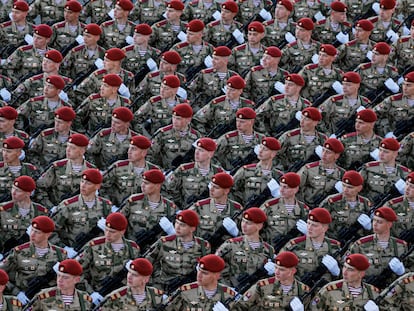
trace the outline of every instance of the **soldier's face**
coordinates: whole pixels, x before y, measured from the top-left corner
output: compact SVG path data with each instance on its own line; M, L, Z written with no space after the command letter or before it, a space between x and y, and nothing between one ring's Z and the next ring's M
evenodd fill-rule
M356 95L358 92L360 85L359 83L345 82L346 81L342 82L343 90L343 92L345 96L349 96Z
M45 57L44 57L42 61L42 68L43 72L48 73L52 72L56 72L57 71L59 67L59 63L55 63L55 62Z
M138 161L144 158L147 152L147 150L141 149L134 145L131 145L130 143L128 150L128 159L131 161Z
M362 186L354 186L344 183L342 183L343 189L343 194L345 198L355 198L362 189Z
M229 189L222 188L216 184L211 182L209 185L209 193L211 198L216 199L222 198L228 194L229 193Z
M217 70L222 68L226 68L228 64L228 57L222 56L213 55L212 59L213 67L213 68Z
M144 195L149 195L157 193L160 193L160 184L155 184L143 179L141 183L141 187L142 193L146 194Z
M175 130L180 130L178 131L186 130L191 121L191 118L184 118L179 116L173 115L172 118L172 125Z
M33 37L33 46L37 49L46 49L46 47L50 40L50 38L46 38L38 35L39 34L34 34Z
M85 152L85 147L81 147L71 143L68 143L66 149L66 157L71 160L75 160L83 157L83 156Z
M48 239L50 235L50 233L46 233L34 228L33 227L30 233L30 241L36 245L40 245L46 242Z
M24 201L30 198L30 192L23 191L23 190L13 185L11 191L12 200L16 202L19 202Z
M3 117L0 117L0 132L4 132L3 133L11 130L13 127L15 123L15 120L9 120Z
M3 161L7 163L14 163L20 160L18 160L18 159L21 152L21 149L8 149L2 148L2 151Z
M387 164L392 162L395 161L396 158L398 154L398 151L394 151L390 150L380 147L379 150L379 160L384 163Z
M66 22L71 23L76 23L78 20L80 13L81 12L74 12L68 9L64 9L64 18Z
M57 275L57 287L61 290L59 291L69 292L74 290L76 284L80 281L80 277L78 276L74 276L66 273L58 272Z
M299 94L302 88L302 87L293 82L289 81L286 81L285 84L285 95L289 97L295 96Z
M202 148L198 147L195 150L195 162L204 162L211 159L213 156L214 152L208 151Z
M134 39L134 44L137 45L147 45L150 38L150 35L144 35L135 32L133 37Z
M187 41L191 44L196 44L201 42L202 41L203 31L198 32L188 31L186 32L187 36Z
M264 33L260 33L255 31L248 31L247 37L249 44L254 45L259 44L262 39L263 39L264 35Z
M323 148L322 151L322 157L321 159L324 164L331 164L335 163L338 158L339 158L340 154L338 154L329 149L325 148Z
M414 95L414 83L412 82L410 82L404 81L402 85L402 90L404 95L408 97L413 97Z
M374 51L373 50L372 57L372 63L375 64L385 64L387 62L388 56L388 55L379 54L378 52Z
M263 225L262 223L258 224L244 218L242 218L241 225L242 233L245 235L252 235L257 233L262 229Z
M355 38L359 41L364 41L368 39L371 33L371 31L367 31L360 27L356 27L355 30Z
M69 131L71 127L72 122L70 121L66 121L59 119L55 118L54 126L54 130L59 133L65 133Z
M390 21L395 10L396 9L386 9L380 8L379 16L382 21Z
M319 222L313 221L309 219L307 221L307 236L308 236L313 239L319 238L325 235L326 232L328 228L328 226Z
M148 282L150 277L148 276L144 276L139 274L135 271L131 270L129 270L127 276L127 285L131 288L143 288Z
M294 187L292 188L287 185L287 184L281 182L280 185L280 196L283 198L291 198L295 197L295 196L299 189L299 187Z
M346 282L350 284L356 284L360 283L362 279L365 274L365 272L361 271L358 270L346 263L344 263L344 265L342 269L343 277Z
M117 93L118 88L116 87L111 86L104 82L102 82L100 88L99 92L102 97L107 98L111 97L113 95Z
M277 4L275 10L275 18L280 21L281 20L287 20L290 14L290 11L287 10L285 6L281 4Z
M57 89L54 85L47 82L44 85L44 96L47 98L52 98L57 97L61 90Z
M240 132L244 134L249 134L253 131L254 119L244 119L236 118L236 129Z
M312 32L313 31L311 31L299 26L296 26L295 31L295 37L300 40L306 41L310 39Z
M122 241L122 238L124 234L125 230L121 231L115 230L111 228L106 227L104 233L106 241L110 243L118 243Z
M163 60L161 60L160 63L160 71L166 74L172 74L176 71L177 67L177 65L169 63Z
M262 62L261 62L263 67L266 68L270 68L278 66L278 65L280 61L280 57L273 57L267 54L264 54L262 58Z
M375 122L366 122L362 120L358 119L356 119L355 124L355 128L357 133L359 134L363 134L368 133L372 130L373 130Z
M12 9L11 13L11 17L12 21L16 22L20 22L25 20L28 13L28 12L21 11L16 9Z
M167 8L166 10L166 14L167 20L174 21L175 21L179 20L181 16L183 11L172 9L174 8Z
M318 121L315 121L308 117L302 115L302 117L300 121L300 126L302 130L307 132L308 131L313 131L318 123Z
M195 227L191 227L185 223L178 220L176 220L174 226L176 233L177 236L182 238L191 236L194 231L195 231Z
M260 144L259 148L259 152L257 156L259 160L268 160L272 159L276 156L277 152L277 151L272 150L262 144Z
M321 67L326 67L331 65L335 59L335 56L328 55L327 53L323 52L319 52L319 58L318 62Z
M129 128L130 122L125 122L117 118L113 117L112 116L111 123L111 129L114 133L123 134L127 132Z
M347 17L346 12L343 12L331 11L331 19L332 21L342 23L346 21Z
M160 89L160 95L163 99L170 98L174 97L176 94L178 90L178 88L173 88L168 86L164 84L161 84Z
M392 226L392 222L388 221L385 219L378 216L374 216L373 221L373 232L380 235L382 234L389 233Z
M197 269L197 282L199 286L202 286L208 288L217 284L218 280L220 277L220 273L215 273L201 269Z
M129 15L129 11L127 11L123 9L119 5L115 5L114 12L114 18L117 19L122 19L128 16Z
M94 45L99 41L100 37L101 36L94 35L87 33L84 32L83 35L84 42L86 46L89 46Z
M275 267L275 279L281 282L292 280L296 272L296 268L288 268L283 266L277 265Z
M405 189L405 195L411 202L414 198L414 184L409 182L406 182Z
M111 60L106 57L104 57L104 68L108 71L116 70L119 66L120 68L120 61L115 61Z
M227 85L226 92L226 97L230 100L234 101L239 100L240 97L243 91L243 89L236 89L232 87L228 86Z
M87 180L83 179L81 179L80 186L80 194L86 196L92 195L93 194L100 188L100 184L95 184Z
M223 21L224 22L231 22L235 16L236 14L231 11L226 9L222 9L221 12L221 18Z

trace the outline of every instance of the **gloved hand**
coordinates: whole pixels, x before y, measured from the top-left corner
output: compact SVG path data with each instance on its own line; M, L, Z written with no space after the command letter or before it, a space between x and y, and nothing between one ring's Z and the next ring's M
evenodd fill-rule
M290 302L290 307L292 311L304 311L304 306L302 302L298 297L294 297Z
M299 219L296 223L296 227L302 234L306 235L307 233L307 222L303 221L305 220Z
M228 311L229 309L225 307L225 305L219 301L214 304L216 305L214 305L212 310L215 311Z
M388 264L391 270L396 274L400 276L400 275L404 274L405 270L404 264L396 257L393 257Z
M74 249L74 248L67 246L65 246L64 249L66 250L68 258L74 258L77 254L77 253Z
M366 230L371 230L372 228L372 223L371 219L368 215L364 214L361 214L358 218L357 220L360 225Z
M103 231L105 231L106 225L106 219L103 217L101 217L97 222L97 224L98 228L99 228Z
M322 259L322 262L332 275L337 276L340 274L340 269L337 262L333 257L329 255L325 255Z
M132 260L128 260L125 265L125 268L129 270L130 268L130 266L132 262Z
M264 266L264 267L268 274L270 276L274 275L275 271L275 266L276 266L274 262L269 259L267 263Z
M27 304L30 300L23 291L20 291L17 296L18 300L24 305Z
M364 306L364 310L367 311L379 311L379 308L377 304L372 300L368 300L366 304Z
M159 223L160 227L169 235L175 234L175 231L174 226L170 220L166 217L164 216L160 219Z
M92 298L93 304L97 305L105 298L103 297L98 293L98 292L94 292L89 296Z
M58 262L54 264L52 268L55 272L56 273L58 273L59 267L60 262Z
M228 233L234 237L236 237L239 233L239 229L238 231L237 224L229 217L225 217L223 220L223 225L225 229L226 229Z
M26 230L26 234L29 236L30 236L32 229L32 225L29 225Z

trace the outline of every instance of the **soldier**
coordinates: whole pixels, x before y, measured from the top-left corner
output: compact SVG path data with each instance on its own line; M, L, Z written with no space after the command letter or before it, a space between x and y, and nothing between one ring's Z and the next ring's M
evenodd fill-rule
M52 308L55 310L64 310L68 308L83 311L89 310L92 306L92 299L88 293L76 289L76 284L80 282L83 271L82 267L79 262L73 259L66 259L58 264L56 287L48 288L44 289L33 298L34 300L33 307L29 310L37 311L48 310Z
M397 32L399 31L401 22L396 18L393 17L395 11L396 1L394 0L381 0L379 14L375 16L368 19L373 23L374 27L370 39L376 42L386 41L395 43L398 39L398 35Z
M221 272L222 272L225 267L225 263L222 258L213 254L209 254L198 260L197 269L197 281L183 285L180 289L179 294L170 300L166 309L170 311L175 310L186 310L190 309L205 310L229 310L224 307L223 303L236 299L237 294L235 290L219 282ZM217 309L215 308L221 305L225 309Z
M29 240L26 230L30 225L33 218L42 215L48 215L48 210L40 204L36 203L31 200L31 195L36 188L35 182L31 177L22 175L15 179L11 191L11 201L1 200L3 202L0 206L0 216L2 240L1 247L2 253L0 256L1 260L4 254L10 251L15 247Z
M267 219L266 214L260 209L255 206L244 211L241 223L242 235L237 237L226 240L216 251L216 255L220 256L227 264L222 273L222 282L233 287L243 285L238 283L238 278L247 275L255 273L257 269L262 268L268 260L273 260L275 255L273 247L266 242L261 238L259 233Z
M218 2L210 0L198 1L200 0L195 0L191 1L187 1L184 10L182 17L182 20L190 21L196 19L201 19L206 25L214 19L213 14L219 14L221 6L222 5Z
M379 310L374 301L379 292L377 288L362 281L368 268L369 268L370 264L365 255L361 254L353 254L346 257L342 271L343 279L326 284L318 293L311 303L310 310L314 311L321 310L335 310L338 308L349 308L349 310L358 309L363 310Z
M372 161L364 164L360 172L364 179L364 185L362 195L367 197L376 205L380 203L385 198L388 200L395 196L393 189L395 183L401 179L405 180L407 176L411 171L410 169L397 163L396 160L400 146L397 140L393 138L384 138L379 145L379 150L378 161ZM397 190L403 194L403 190L398 186Z
M0 107L0 144L7 138L12 136L16 136L24 141L25 145L27 145L29 141L29 136L26 132L19 130L15 128L15 123L18 116L17 110L10 106ZM0 160L4 160L1 154L0 156Z
M172 235L162 237L152 245L149 251L146 255L146 258L151 261L154 266L154 271L152 275L153 283L157 288L161 288L168 291L175 290L175 288L171 288L174 284L181 285L195 280L195 269L194 264L197 258L210 254L210 244L202 238L194 236L194 232L199 224L199 216L193 210L183 210L177 214L174 228L176 233Z
M116 0L107 1L103 0L91 0L93 1L86 2L82 12L81 19L84 23L89 17L91 23L95 23L99 25L104 22L113 18L107 14L111 11L115 9Z
M53 218L56 226L56 235L52 241L55 241L55 244L60 245L66 250L69 258L74 258L76 254L83 246L78 242L84 234L94 233L94 236L104 235L102 231L96 228L98 221L102 218L106 218L111 212L112 203L108 200L102 197L97 195L102 183L103 179L102 175L98 169L85 169L82 173L79 189L79 194L63 201L59 204L54 212Z
M54 127L41 131L37 130L37 136L32 136L27 154L27 157L36 165L43 170L45 170L49 164L57 160L65 157L67 143L70 136L75 133L71 128L73 120L75 119L76 114L72 108L64 106L59 108L55 112Z
M9 256L4 259L0 266L8 273L12 282L8 282L8 290L19 299L23 305L28 303L29 299L24 292L29 289L28 285L30 280L37 277L44 277L51 272L55 263L66 259L67 255L65 250L48 242L49 237L51 236L55 228L53 220L46 216L42 215L34 218L31 222L32 227L28 232L31 241L18 246L13 249ZM50 279L46 285L47 287L56 285L56 279Z
M343 74L341 78L343 89L343 94L335 95L332 96L323 102L319 108L322 113L323 122L320 124L319 128L324 130L328 134L334 134L338 137L345 133L349 132L349 127L344 127L340 128L340 123L353 118L358 112L367 107L371 106L369 99L359 94L359 90L361 85L361 77L358 73L350 71Z
M273 2L269 0L264 0L258 1L253 3L247 0L243 0L238 3L239 9L238 15L236 16L236 20L242 24L247 25L256 19L257 17L265 19L263 16L267 16L266 19L270 19L272 15L268 11L272 8Z
M295 278L297 267L299 260L295 253L287 251L278 254L275 259L275 276L261 280L251 287L244 295L244 299L239 300L236 304L235 310L249 310L254 306L262 310L269 308L282 311L290 307L290 310L304 310L304 305L299 298L309 292L310 288ZM308 301L304 302L307 306Z
M413 288L413 280L414 272L408 272L401 276L397 279L390 285L381 292L380 296L385 298L381 301L380 306L384 308L384 310L390 310L394 311L400 310L407 311L411 310L412 306Z
M44 202L45 205L49 208L58 204L65 199L73 196L78 191L81 179L82 173L85 169L95 167L83 158L89 142L88 138L84 135L75 133L69 137L66 148L66 159L55 161L43 174L37 181L38 191L37 195L38 201Z
M340 141L334 138L328 138L323 144L321 160L307 164L300 169L298 173L301 177L301 181L299 195L299 199L302 200L312 208L319 206L319 204L326 196L336 192L335 187L336 182L341 180L345 170L337 165L336 162L344 150L344 147Z
M64 10L66 2L64 1L49 0L45 1L41 0L36 0L31 3L29 13L30 18L34 21L39 15L41 23L45 24L52 25L64 19Z
M234 75L227 80L226 95L220 96L214 99L204 106L194 115L193 122L194 127L202 134L212 138L217 138L229 130L234 129L236 117L235 113L239 108L248 107L254 109L255 104L251 100L241 97L243 90L246 85L244 79L238 75Z
M22 310L23 306L23 304L17 299L18 298L13 296L3 295L3 293L6 288L7 284L9 281L9 277L7 273L4 270L0 269L0 298L1 304L0 302L1 308L2 308L7 311L17 311Z
M295 32L296 41L292 42L285 46L282 50L281 67L286 70L292 73L297 73L304 65L309 64L312 60L312 56L318 53L320 48L320 42L311 39L314 26L314 22L309 18L306 17L299 19L296 25Z
M411 23L410 31L410 35L405 36L401 37L398 41L393 44L392 52L390 57L393 62L400 72L402 72L409 66L414 64L414 20Z
M248 208L254 206L262 204L265 200L269 198L269 193L265 193L265 191L271 190L273 196L278 196L278 193L273 193L273 187L268 183L277 182L283 174L283 172L279 170L273 165L273 161L281 147L279 142L276 138L270 137L265 137L261 139L260 146L257 155L258 163L248 164L243 166L238 169L234 176L234 186L232 190L232 197L237 201ZM256 202L259 196L264 196L260 202Z
M100 44L103 48L108 49L115 47L121 48L132 42L131 38L134 32L135 24L128 19L128 15L133 8L133 3L129 0L118 0L115 5L114 12L114 19L101 24L102 34L100 40Z
M125 239L124 235L128 225L128 221L123 214L117 212L109 215L105 220L104 237L100 237L93 239L84 247L81 255L77 258L82 266L84 271L85 286L88 292L92 292L91 296L95 305L103 300L102 295L96 291L101 288L101 284L105 278L118 276L123 282L126 277L122 275L126 261L139 257L140 249L138 245L133 241Z
M147 286L153 271L153 266L146 258L138 258L126 265L128 270L127 281L127 285L120 288L107 295L101 305L100 311L109 311L118 309L127 310L134 310L144 308L146 310L158 308L162 302L164 297L163 292L155 287Z
M328 5L324 3L330 2L328 1L314 1L300 0L294 2L294 10L292 16L293 20L296 22L303 18L310 18L314 19L318 18L322 18L326 15L326 11L328 11Z
M243 162L247 156L252 157L254 146L260 144L264 135L253 130L256 114L253 108L245 107L236 111L236 130L227 132L218 138L217 143L217 151L215 155L216 160L222 165L225 170L236 170L240 167L239 162ZM254 160L249 162L254 162Z
M140 193L132 194L121 208L120 212L124 214L128 220L127 238L134 240L136 239L136 234L143 230L150 230L155 226L159 224L167 235L174 234L173 225L169 219L173 219L173 218L177 211L177 207L172 201L161 195L161 188L165 180L165 177L160 169L151 169L144 172L142 176L141 188L142 192ZM152 236L154 242L161 236Z
M163 15L166 9L166 3L162 1L141 0L135 2L134 7L130 14L129 18L133 21L138 24L146 23L152 25L157 22L158 22L164 18ZM187 18L183 20L188 20Z
M212 161L217 146L214 140L210 138L201 138L195 143L194 162L186 163L182 164L171 173L172 174L167 175L166 190L170 198L179 206L185 207L190 206L197 201L208 197L209 193L208 184L214 174L224 171L218 166L213 164Z

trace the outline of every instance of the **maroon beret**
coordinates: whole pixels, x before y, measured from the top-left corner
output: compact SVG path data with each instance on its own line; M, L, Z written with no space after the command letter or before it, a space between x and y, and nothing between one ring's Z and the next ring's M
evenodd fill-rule
M222 188L230 188L233 186L234 182L232 176L224 172L222 172L215 174L212 178L212 182Z
M390 46L387 43L383 42L377 42L373 48L373 51L375 51L379 53L379 54L386 55L390 54L391 50Z
M404 81L414 83L414 71L413 71L409 73L404 76Z
M384 207L381 207L376 210L375 209L374 215L385 219L388 221L393 222L398 220L398 218L395 212L392 208L386 206L382 206Z
M333 11L340 12L347 12L347 5L344 3L340 1L335 1L333 2L332 2L330 6Z
M122 49L116 48L111 48L107 50L105 54L105 57L112 61L120 61L124 59L125 57L125 53Z
M296 254L292 252L288 251L282 251L277 255L275 259L275 263L279 266L282 266L288 268L296 267L298 265L299 261L299 260Z
M85 180L89 181L95 184L101 184L103 180L103 177L101 173L98 169L92 168L88 169L87 169L82 172L82 179Z
M155 184L160 184L164 182L165 181L165 177L161 170L157 169L152 169L145 171L143 174L143 179Z
M232 75L227 81L227 86L231 87L235 89L244 89L246 85L245 81L241 76L237 75Z
M280 150L281 146L279 140L273 137L264 137L262 140L262 145L263 145L270 149L275 151Z
M81 12L82 8L82 6L79 2L74 0L69 0L71 1L67 1L65 5L65 9L67 9L74 12Z
M359 83L361 82L361 78L358 72L351 71L343 74L342 81L345 82Z
M174 75L168 75L166 76L165 76L162 82L163 84L168 86L172 88L178 88L180 85L180 81L178 77Z
M305 81L302 76L298 74L292 73L287 75L285 80L288 81L290 81L300 86L304 86L305 85Z
M17 10L26 12L29 11L29 6L27 2L23 1L15 1L13 5L13 9L17 9Z
M293 5L292 1L288 0L279 0L277 3L277 4L282 5L289 11L292 12L294 8Z
M368 260L366 256L365 255L356 253L357 254L352 254L348 256L347 257L345 261L347 264L355 268L360 271L364 271L368 269L370 265Z
M61 63L63 59L63 57L61 53L59 51L55 50L50 50L45 53L44 57L49 59L56 63Z
M113 110L112 115L113 117L118 119L124 122L128 122L132 121L133 117L134 117L132 112L129 108L125 107L118 107Z
M186 27L188 31L197 32L203 31L205 25L203 21L198 19L193 19L195 20L191 20L186 26Z
M230 56L232 52L228 47L224 46L219 46L215 48L214 49L213 55L224 57L226 57Z
M143 276L149 276L152 274L153 270L153 266L149 260L145 258L138 258L134 260L133 260L131 264L130 265L130 269L137 272L139 274Z
M269 46L271 47L267 47L265 51L265 54L267 54L273 57L280 57L282 56L282 52L281 51L278 47L274 46Z
M15 136L10 136L12 137L9 137L3 141L3 148L6 149L16 149L23 148L25 145L23 140Z
M252 108L248 107L243 107L245 108L240 108L236 113L236 117L240 119L255 119L256 117L256 113Z
M292 172L287 172L289 173L286 173L280 178L280 182L286 184L291 188L294 188L299 186L300 184L300 175L296 173Z
M193 114L193 112L192 107L188 104L182 103L184 104L177 104L173 109L173 115L178 116L185 118L191 118Z
M83 269L81 265L77 260L73 259L65 259L59 263L59 267L58 270L59 272L69 274L75 276L81 276L83 272Z
M49 38L52 36L53 32L52 28L49 26L45 24L41 24L33 27L36 27L34 28L34 32L40 36L47 38Z
M127 11L131 11L132 10L134 6L133 3L129 0L118 0L116 3L116 5L120 6L123 10Z
M1 269L0 270L0 285L6 285L8 283L9 279L7 272Z
M334 45L328 44L322 44L320 47L320 51L325 53L331 56L336 56L337 54L337 50Z
M357 22L355 27L359 27L366 31L372 31L374 27L373 23L369 20L365 19L362 19Z
M89 142L89 140L85 135L76 133L70 136L68 142L76 145L80 147L84 147L88 146Z
M72 121L75 119L76 115L75 111L70 107L66 106L64 106L55 110L54 115L55 113L55 118L65 121Z
M342 182L343 182L346 184L354 186L359 186L363 184L364 180L361 174L358 172L354 170L350 170L345 172L342 178Z
M0 117L3 117L8 120L14 120L17 118L18 114L16 109L10 106L5 106L0 108Z
M224 269L225 265L225 264L224 260L220 257L214 254L208 254L210 255L203 256L199 261L199 268L207 271L215 273L220 272Z
M86 25L84 29L84 32L93 35L101 35L102 31L102 30L99 25L95 24L96 23L92 23L87 25Z
M31 192L36 189L36 184L32 177L24 175L23 175L16 178L13 183L14 186L26 192Z
M396 1L394 0L381 0L380 3L380 8L382 9L389 10L395 8L396 4Z
M168 63L177 65L178 64L182 61L181 56L175 51L167 51L162 54L161 59Z
M65 86L65 82L61 76L55 75L51 75L46 78L46 82L50 83L51 84L56 88L60 90L62 90Z
M399 140L397 140L393 138L384 138L380 143L380 147L382 147L382 148L394 151L398 151L400 149L400 145L398 141Z
M255 223L264 223L267 219L267 217L263 210L257 207L252 207L243 212L243 218L247 220L251 221Z
M254 31L259 33L263 33L265 32L265 28L264 28L263 24L257 21L252 21L248 26L248 31Z
M332 151L336 153L341 153L344 151L344 147L341 141L335 138L328 138L324 143L323 147Z
M358 112L357 111L357 116L356 118L361 120L365 122L374 122L377 120L377 116L375 112L371 109L364 109Z
M111 213L106 219L106 227L114 229L119 231L126 230L128 223L127 219L122 213L116 212L115 213Z
M144 23L143 23L135 26L135 33L138 33L144 35L151 35L152 33L152 29L148 24Z
M191 210L182 210L177 216L177 220L186 224L192 227L197 227L199 224L199 217L197 213L195 211Z
M33 219L31 223L33 228L37 229L45 233L49 233L54 231L55 227L55 225L52 219L47 216L41 215L43 216L38 216Z
M151 145L151 141L146 137L141 135L136 135L131 138L130 144L135 146L141 149L149 149Z
M228 10L234 13L238 13L239 8L238 7L237 3L235 1L229 0L231 1L227 1L223 3L222 2L221 8L224 9Z
M184 5L181 1L175 0L170 1L167 5L168 8L170 8L180 11L184 10Z
M302 110L302 115L311 119L315 121L320 121L322 118L322 116L319 110L315 107L308 107Z
M307 30L313 30L314 28L314 24L312 20L312 19L305 17L303 18L302 18L297 22L297 26L299 26Z
M412 172L407 176L406 180L407 182L412 183L414 184L414 172Z
M332 222L332 219L330 214L329 211L324 208L323 208L318 207L313 209L309 212L308 219L313 221L322 223L323 224L328 224Z
M212 139L208 137L203 137L205 138L199 138L201 139L197 140L197 147L205 149L207 151L215 151L217 147L217 146L216 142Z
M102 81L111 86L118 87L123 83L122 78L117 74L108 74L103 77Z

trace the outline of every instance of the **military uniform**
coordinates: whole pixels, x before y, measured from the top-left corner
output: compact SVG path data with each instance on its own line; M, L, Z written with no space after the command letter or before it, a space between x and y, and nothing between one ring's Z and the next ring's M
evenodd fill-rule
M220 12L221 8L219 3L213 1L209 7L206 6L204 1L199 0L196 0L188 2L187 3L185 7L182 17L183 21L184 20L190 21L194 19L198 19L202 20L205 24L207 24L213 20L213 19L212 15L216 12Z
M396 237L400 236L403 231L412 229L412 227L414 216L414 210L410 207L408 199L402 196L392 199L384 204L384 206L387 206L393 209L397 215L398 221L394 222L391 231L391 235Z
M304 66L312 62L312 56L319 53L320 46L320 42L311 39L311 45L306 49L301 41L295 41L285 46L282 50L282 56L280 66L284 69L292 73L298 72Z
M295 33L295 25L292 19L288 19L287 23L282 23L275 19L271 19L273 20L262 22L265 27L265 31L266 35L262 41L265 46L274 46L281 47L286 43L285 37L285 33L290 32L293 36Z
M270 10L272 7L272 1L268 0L262 0L257 2L252 0L239 0L238 3L239 9L238 14L235 19L244 25L251 22L254 15L259 14L262 9Z
M214 46L216 47L224 45L226 45L227 41L228 41L233 38L232 34L236 29L240 30L243 25L237 21L233 21L229 29L226 29L220 20L217 21L214 21L209 23L206 28L207 28L206 31L205 40L210 43Z
M407 66L414 65L414 39L409 36L404 36L399 39L393 46L390 57L393 62L400 72L404 71Z
M18 311L23 310L23 305L18 299L13 296L11 296L3 295L3 306L1 310L10 311Z
M383 22L384 21L380 20L379 16L375 16L368 19L369 20L370 20L374 26L374 28L370 36L370 39L376 42L377 42L387 41L388 38L386 34L389 30L393 30L394 32L398 33L398 31L399 27L401 23L402 22L395 18L392 18L390 24L386 27L384 27Z
M348 33L352 37L352 24L348 22L339 23L335 30L332 25L331 17L327 17L329 18L318 21L315 25L315 28L313 32L313 38L318 41L324 44L330 44L334 43L337 39L336 38L337 34L341 32L344 33Z
M26 34L33 35L33 25L27 22L23 29L18 29L16 24L12 21L8 21L0 24L0 39L5 48L6 45L11 50L7 51L4 51L2 56L8 56L17 48L22 45L26 45L26 41L24 39Z
M123 48L126 55L122 63L123 68L136 74L138 72L139 72L142 66L147 66L146 63L148 59L153 59L157 64L161 51L151 46L147 46L147 49L144 55L141 55L138 47L134 45L129 45Z
M137 0L134 5L134 9L130 12L129 19L133 21L139 21L139 23L146 23L151 25L164 19L163 14L166 10L166 3L161 1L157 2L153 0Z
M80 17L82 21L86 21L86 19L90 17L90 23L93 23L100 24L109 19L110 18L107 14L110 10L115 8L115 5L117 1L113 0L112 1L98 0L92 0L88 2L87 1L83 9L82 14Z
M62 20L64 20L64 8L66 3L64 1L48 0L35 0L30 6L29 14L30 18L34 19L38 15L40 15L41 23L45 24L47 23L50 25Z
M5 2L1 1L0 6L0 19L1 21L5 21L9 20L9 14L11 11L13 7L14 3L14 1L10 0L6 0Z
M360 74L361 78L361 82L360 93L361 94L368 97L367 94L372 91L373 92L378 92L379 87L383 87L383 83L389 78L395 80L398 76L398 72L397 68L391 65L387 65L382 73L378 72L376 66L371 63L365 63L358 66L355 71Z
M29 163L20 162L21 168L19 172L15 174L12 172L8 164L4 162L0 162L0 196L9 195L15 178L23 175L27 175L31 177L36 180L39 174L38 169L33 165Z
M294 6L293 18L296 22L302 18L308 17L312 18L317 12L321 12L324 16L326 14L327 8L323 2L319 0L314 1L300 0L296 0L293 2Z
M75 40L78 35L82 35L85 25L85 24L79 22L76 29L72 30L70 26L67 22L63 21L55 24L52 26L53 32L50 42L50 46L54 48L63 52L65 48L69 47Z
M135 24L128 20L126 23L125 28L121 31L119 28L119 23L115 20L111 20L101 24L102 33L100 39L100 44L103 48L107 49L115 47L121 48L127 45L126 38L128 36L133 36L134 32Z
M152 27L153 31L150 40L150 45L155 47L163 52L169 50L174 44L178 42L179 39L177 37L178 33L181 31L185 32L186 26L185 28L186 23L180 21L179 30L174 32L173 25L166 19L156 23Z
M355 21L357 21L365 17L362 16L367 13L371 9L372 5L375 1L371 0L364 1L362 0L347 0L343 2L347 5L348 9L347 14L348 20ZM375 13L371 13L371 15L373 14Z
M30 310L34 311L38 311L57 310L55 311L71 310L88 311L92 306L92 298L86 292L75 289L72 303L68 304L65 303L62 297L61 291L56 287L43 289L37 296L32 308Z
M381 294L387 292L384 299L381 303L381 307L385 310L396 311L407 311L411 310L414 302L414 272L408 272L397 279L388 287Z
M243 44L233 48L232 53L229 59L229 67L244 77L250 71L252 67L260 65L260 61L264 54L266 47L261 44L259 48L256 53L253 53L248 43Z
M400 143L401 147L399 151L399 155L397 159L403 166L414 168L414 132L413 132L403 138Z
M368 52L372 50L376 42L369 40L368 44L364 44L360 43L356 40L352 40L338 47L338 55L336 61L339 67L344 71L348 71L356 69L356 67L365 62L370 60L366 56Z

